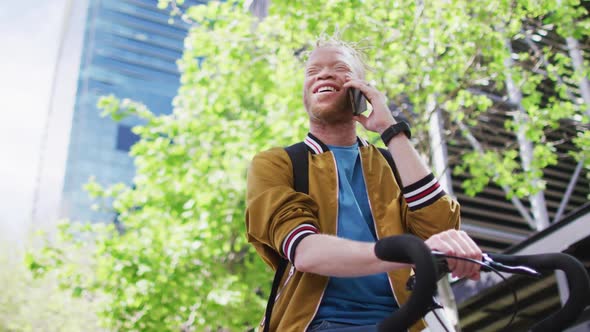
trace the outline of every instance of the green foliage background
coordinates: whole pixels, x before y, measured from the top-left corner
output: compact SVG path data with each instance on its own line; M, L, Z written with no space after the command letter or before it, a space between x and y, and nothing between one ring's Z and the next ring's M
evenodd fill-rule
M562 35L588 36L588 17L576 1L512 1L408 1L272 1L269 16L262 21L250 14L242 1L212 2L175 15L194 22L185 42L185 51L178 63L182 73L181 86L174 101L174 114L156 116L139 103L108 95L99 104L105 115L118 119L127 116L139 116L146 123L133 129L142 138L132 149L137 171L132 188L121 184L106 188L93 181L86 187L95 198L114 198L113 206L126 230L120 235L112 225L84 225L65 223L61 229L61 240L50 242L43 252L31 252L26 262L37 275L59 270L62 285L76 296L100 296L97 313L103 327L118 331L244 331L256 326L261 317L272 275L247 244L244 225L245 175L249 162L255 153L272 146L284 146L301 140L308 126L301 98L305 54L318 34L340 32L345 40L360 41L374 70L369 77L405 112L413 124L417 147L428 153L427 126L433 105L444 111L452 123L477 124L477 116L493 105L489 98L469 92L468 87L491 85L501 92L508 72L522 89L529 122L506 124L513 131L524 125L538 155L531 171L525 173L514 159L517 149L487 150L485 154L467 153L461 171L472 175L466 189L474 194L490 181L521 189L510 194L526 195L540 189L530 185L530 176L556 161L554 148L544 135L546 129L559 127L559 120L576 118L587 124L583 104L565 98L542 104L536 86L542 81L539 73L506 67L504 60L512 55L505 42L521 38L526 20L537 20L543 24L554 24ZM91 251L85 258L91 270L79 268L81 261L65 257L75 243ZM554 56L552 66L563 75L576 76L569 70L570 58ZM580 158L588 154L588 133L579 136ZM181 1L158 1L162 9L175 8Z

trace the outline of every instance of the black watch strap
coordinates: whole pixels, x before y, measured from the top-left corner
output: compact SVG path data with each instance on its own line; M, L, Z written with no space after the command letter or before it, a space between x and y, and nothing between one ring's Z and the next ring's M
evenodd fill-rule
M388 127L381 135L381 138L386 146L388 145L388 144L394 137L403 132L407 137L409 140L411 137L411 133L410 128L407 122L403 121L401 121Z

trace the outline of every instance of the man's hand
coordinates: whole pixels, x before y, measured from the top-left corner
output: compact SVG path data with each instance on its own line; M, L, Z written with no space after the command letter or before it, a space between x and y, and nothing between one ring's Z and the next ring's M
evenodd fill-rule
M434 235L425 241L426 245L431 249L439 251L445 254L461 257L473 259L478 261L482 261L482 251L468 235L464 231L448 230ZM473 280L479 280L480 276L480 265L461 260L453 259L447 259L448 265L453 277L466 278Z
M348 77L346 82L342 87L349 88L357 88L363 93L367 100L371 105L373 109L372 113L368 117L362 114L354 117L354 119L363 125L364 128L370 131L376 132L380 134L391 125L396 123L387 105L387 99L385 95L367 82L363 80Z

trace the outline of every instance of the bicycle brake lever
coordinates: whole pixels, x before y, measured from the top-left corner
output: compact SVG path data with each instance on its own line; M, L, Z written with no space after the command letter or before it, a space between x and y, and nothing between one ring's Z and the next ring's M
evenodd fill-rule
M505 265L501 263L494 261L487 253L483 253L482 258L482 265L480 265L480 271L485 272L492 272L495 270L508 273L514 274L518 274L530 276L538 278L542 277L542 274L535 270L531 268L524 266L513 266ZM439 251L433 250L432 253L436 259L439 275L444 272L445 273L450 273L446 259L447 258L445 254Z
M482 257L482 260L484 264L482 267L482 271L488 272L492 270L491 268L499 271L508 273L525 275L540 278L542 277L542 274L535 270L529 267L523 266L513 266L505 265L501 263L494 261L488 254L484 253Z
M535 270L525 266L510 266L494 261L488 254L484 253L482 257L482 263L480 266L480 271L485 272L499 271L508 273L526 275L538 278L542 277L542 274ZM435 262L437 266L438 276L437 280L442 279L447 274L451 272L448 266L446 254L433 249L432 254L435 258ZM407 281L406 285L406 289L410 291L414 289L415 281L415 277L411 276Z

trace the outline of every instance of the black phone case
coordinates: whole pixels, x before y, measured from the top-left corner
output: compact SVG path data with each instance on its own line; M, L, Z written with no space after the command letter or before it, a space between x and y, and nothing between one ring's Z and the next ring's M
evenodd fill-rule
M366 111L367 109L367 102L366 98L359 89L353 88L349 88L348 91L350 101L352 106L352 110L354 115L358 115Z

